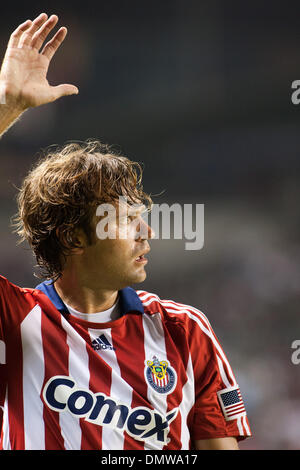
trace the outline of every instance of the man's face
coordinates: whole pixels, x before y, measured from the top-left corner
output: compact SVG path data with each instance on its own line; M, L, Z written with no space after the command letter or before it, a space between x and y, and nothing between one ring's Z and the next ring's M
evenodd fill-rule
M144 206L130 206L126 203L122 204L118 203L113 206L115 211L105 211L99 206L100 210L97 209L96 225L95 229L97 234L96 243L85 247L82 256L81 265L85 271L84 277L89 280L89 285L98 284L103 288L118 290L132 284L141 282L145 280L146 276L145 266L147 262L145 255L151 250L147 240L154 237L151 229L145 222L142 217Z

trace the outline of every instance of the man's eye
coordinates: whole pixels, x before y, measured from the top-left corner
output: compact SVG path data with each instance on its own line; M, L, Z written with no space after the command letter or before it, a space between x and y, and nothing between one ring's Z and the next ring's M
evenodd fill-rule
M130 224L134 218L133 216L129 215L128 216L124 216L122 219L125 224Z

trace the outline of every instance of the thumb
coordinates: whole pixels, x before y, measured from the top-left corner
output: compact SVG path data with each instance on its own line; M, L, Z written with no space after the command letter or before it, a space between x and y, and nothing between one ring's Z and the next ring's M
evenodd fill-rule
M63 96L78 94L79 92L78 88L76 86L69 84L62 84L60 85L51 87L53 92L54 100L55 100Z

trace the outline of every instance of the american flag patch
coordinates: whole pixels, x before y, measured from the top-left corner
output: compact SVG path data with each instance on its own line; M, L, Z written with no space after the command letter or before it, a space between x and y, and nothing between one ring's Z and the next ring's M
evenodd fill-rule
M217 392L219 400L224 416L227 421L235 419L240 415L246 413L242 397L240 391L238 384L237 386L227 388Z

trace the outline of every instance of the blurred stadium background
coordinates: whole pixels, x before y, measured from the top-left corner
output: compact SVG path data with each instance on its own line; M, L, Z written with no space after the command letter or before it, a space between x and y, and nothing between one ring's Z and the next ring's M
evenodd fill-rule
M144 163L144 188L153 194L163 193L154 202L205 204L205 245L201 251L185 251L183 241L153 240L147 279L140 287L163 297L196 306L208 316L238 378L248 411L253 437L241 444L241 449L300 449L300 367L291 363L292 340L299 339L300 263L300 223L299 219L300 145L299 128L300 108L291 103L291 82L300 78L300 55L299 2L261 2L170 0L146 2L116 0L68 4L30 0L22 5L12 3L1 7L0 51L3 57L9 35L19 23L43 11L60 15L60 24L68 27L70 33L49 70L50 84L73 83L79 87L80 94L28 112L1 140L0 194L1 198L0 231L0 273L16 284L31 287L38 283L33 275L34 261L26 247L16 247L16 238L8 224L16 209L15 199L16 189L42 148L72 140L96 138L116 146L132 159Z

